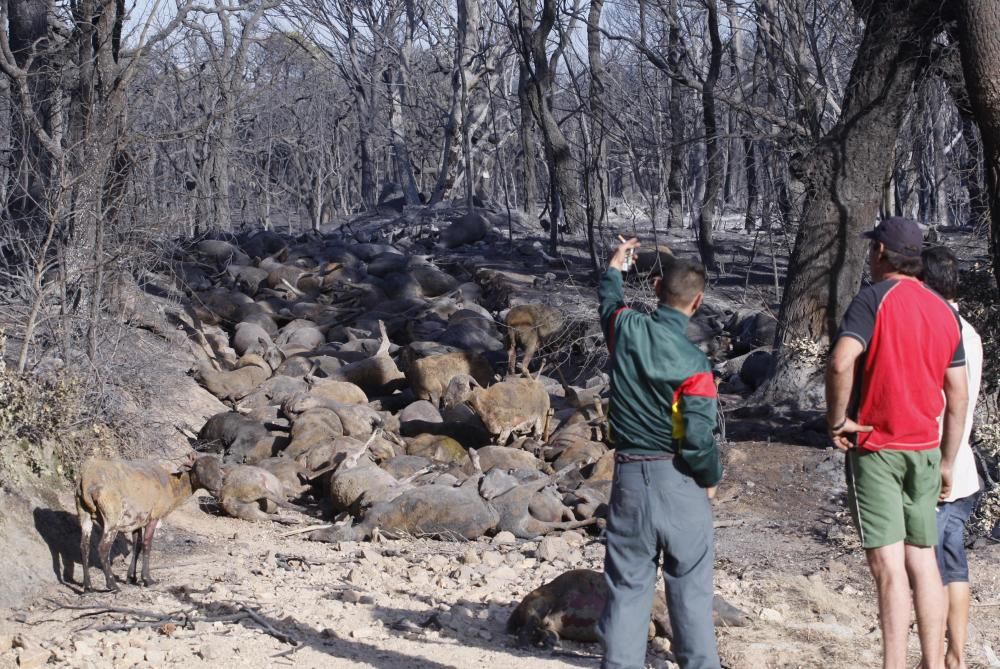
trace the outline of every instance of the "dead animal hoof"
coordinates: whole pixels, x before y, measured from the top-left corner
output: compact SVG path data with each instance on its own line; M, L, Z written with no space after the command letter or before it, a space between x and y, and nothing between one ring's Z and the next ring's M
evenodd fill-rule
M151 587L157 584L156 580L147 577L142 579L141 584L144 587Z

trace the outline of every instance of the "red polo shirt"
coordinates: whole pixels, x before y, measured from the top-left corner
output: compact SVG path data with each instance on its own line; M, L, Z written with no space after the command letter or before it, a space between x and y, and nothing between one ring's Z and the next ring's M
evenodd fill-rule
M862 289L852 302L844 316L837 337L851 336L864 346L864 353L858 363L851 406L856 422L874 427L873 432L857 434L857 447L871 451L884 449L907 450L924 450L938 448L940 440L939 420L944 408L943 384L947 368L966 365L961 336L961 324L958 315L945 300L917 279L902 278L886 280Z

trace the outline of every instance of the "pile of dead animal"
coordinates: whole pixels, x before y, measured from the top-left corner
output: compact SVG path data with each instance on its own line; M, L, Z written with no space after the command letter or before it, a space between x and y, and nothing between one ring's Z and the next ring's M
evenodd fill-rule
M610 492L614 455L603 442L602 375L579 388L542 376L536 354L563 325L560 310L532 302L494 313L484 307L481 287L438 268L429 258L395 246L312 237L296 243L270 232L244 238L202 240L173 266L191 300L188 325L203 358L193 376L233 410L210 417L198 436L195 455L177 467L139 463L91 462L83 471L77 498L86 542L93 518L109 530L99 552L109 587L115 587L108 556L115 531L135 531L136 546L145 554L141 578L148 583L148 553L157 522L197 489L209 490L221 512L244 520L304 523L302 537L327 542L418 536L468 540L505 531L529 540L555 530L585 527L596 533ZM604 596L588 572L568 572L550 596L533 592L511 619L511 630L526 640L547 641L554 633L586 641L593 638L592 624L559 625L563 603L576 588L590 593L588 601ZM514 371L517 349L523 348L523 366ZM137 550L128 575L135 579Z

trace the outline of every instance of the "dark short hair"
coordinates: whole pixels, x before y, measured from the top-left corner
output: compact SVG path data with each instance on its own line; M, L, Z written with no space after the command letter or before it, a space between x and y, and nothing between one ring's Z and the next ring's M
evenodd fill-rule
M659 301L673 307L684 307L690 304L698 294L704 291L706 283L706 272L704 266L696 261L669 257L661 258L662 268L660 274L660 282L657 293Z
M920 275L923 268L923 264L920 256L909 256L892 251L883 246L883 257L895 272L908 276L915 277Z
M943 246L936 246L924 250L922 254L923 268L922 278L926 285L948 300L956 300L959 292L959 266L958 259L951 250Z

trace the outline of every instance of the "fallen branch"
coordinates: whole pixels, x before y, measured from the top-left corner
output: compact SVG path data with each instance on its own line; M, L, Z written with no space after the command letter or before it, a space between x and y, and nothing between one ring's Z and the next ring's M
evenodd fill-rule
M297 535L334 527L334 524L322 524L299 528L277 535L279 538L285 538Z
M240 610L245 613L259 625L264 628L265 632L282 642L287 643L293 646L298 646L299 642L291 636L284 633L274 627L261 616L251 609L244 607Z

